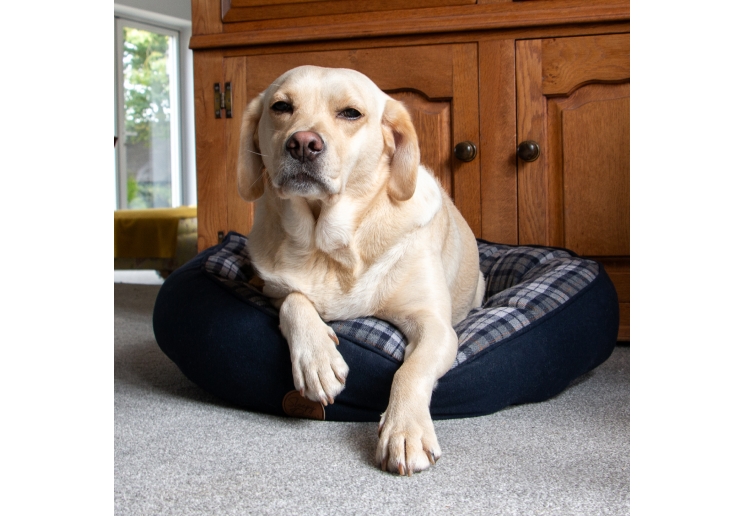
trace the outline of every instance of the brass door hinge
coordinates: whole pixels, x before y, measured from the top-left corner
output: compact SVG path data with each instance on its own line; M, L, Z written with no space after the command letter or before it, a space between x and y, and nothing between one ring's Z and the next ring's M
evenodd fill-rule
M215 118L221 118L221 110L224 109L226 118L232 118L232 100L231 83L226 81L225 86L225 93L221 92L221 88L220 83L214 83L214 100Z

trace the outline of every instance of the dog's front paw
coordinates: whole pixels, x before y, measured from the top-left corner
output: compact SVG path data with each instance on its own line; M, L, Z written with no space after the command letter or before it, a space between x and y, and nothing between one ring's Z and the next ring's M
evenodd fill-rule
M302 337L294 338L290 345L293 378L295 387L303 397L319 402L326 406L333 403L335 398L344 388L349 369L343 358L336 348L338 340L332 328L324 324L319 326L313 331L309 327Z
M416 472L422 471L435 464L442 454L438 443L433 424L427 407L417 410L393 410L389 407L382 416L379 427L379 440L376 455L377 464L384 470L410 476Z

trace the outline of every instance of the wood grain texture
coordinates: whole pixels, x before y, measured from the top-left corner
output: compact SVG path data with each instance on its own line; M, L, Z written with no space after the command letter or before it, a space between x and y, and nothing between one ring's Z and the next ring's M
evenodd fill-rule
M357 70L371 78L383 91L417 91L423 94L429 99L450 99L453 95L453 45L440 45L442 46L377 48L320 52L312 52L251 56L248 58L247 65L249 71L248 94L254 96L259 93L284 72L297 66L304 65L349 68Z
M324 4L338 4L345 3L358 4L359 13L363 9L377 10L394 9L406 9L437 6L448 5L457 5L474 4L477 0L356 0L352 3L347 0L229 0L232 7L259 7L277 5L291 5L298 7L303 5L314 6L321 6Z
M618 297L620 312L620 323L618 337L619 341L630 341L630 259L627 257L592 257L602 263L616 289Z
M346 50L362 50L372 48L387 48L404 47L413 48L422 46L445 45L492 41L510 41L513 46L515 39L538 39L582 36L588 34L606 34L627 33L630 29L630 23L597 24L560 26L536 27L520 29L508 29L496 31L484 31L438 34L418 34L377 38L367 38L351 40L317 41L310 41L299 43L277 43L258 46L230 47L222 49L223 55L227 57L250 55L263 55Z
M490 241L511 244L518 244L517 185L517 168L515 154L516 145L515 64L515 46L513 40L487 40L479 43L479 75L480 111L487 116L480 116L480 128L482 231L482 238Z
M251 99L246 92L247 76L246 58L230 58L224 60L225 76L224 80L232 84L233 104L234 110L232 118L225 120L226 145L225 192L223 201L226 205L227 215L227 231L235 231L245 235L250 232L253 222L253 203L249 203L242 199L238 193L237 174L241 124L243 109Z
M476 44L454 46L453 103L452 125L453 143L456 144L463 141L472 141L478 149L480 145L479 125L478 78L478 50ZM453 200L477 238L482 236L481 222L481 157L479 153L471 162L463 162L453 159Z
M542 91L545 96L568 95L585 83L622 82L630 79L630 34L609 35L548 39L542 40L543 64Z
M284 5L282 4L292 5L305 4L305 5L321 3L324 0L227 0L231 5L233 7L258 7L276 5Z
M620 322L618 334L618 341L626 342L630 341L631 334L630 331L630 315L631 310L630 307L630 303L619 303L620 315Z
M203 250L218 243L218 232L227 230L227 206L224 202L224 193L226 189L225 164L225 128L224 119L215 119L213 88L214 82L222 82L223 74L223 57L217 52L202 52L194 61L194 81L196 141L197 195L198 250Z
M569 97L551 98L547 100L547 140L542 144L547 153L546 166L548 224L545 244L568 247L583 255L629 255L629 84L621 85L593 84L578 89ZM614 99L624 99L625 107L611 105Z
M502 2L498 3L351 14L306 17L289 24L283 19L223 24L223 34L199 33L191 38L191 49L222 48L263 44L301 42L401 35L434 34L474 31L556 26L578 24L625 22L630 20L630 0L596 0L589 2L582 0L540 0L525 2ZM209 3L209 0L192 0L199 3Z
M582 255L628 255L629 249L629 84L591 84L583 86L567 97L548 97L542 90L543 48L544 40L517 41L517 83L518 141L536 140L541 148L541 156L534 162L519 161L519 242L525 244L530 243L569 247ZM613 99L624 99L620 104L612 103Z
M590 257L600 262L604 266L606 271L613 282L617 292L618 299L621 303L626 302L630 302L630 259L627 257Z
M562 172L563 182L563 218L564 232L563 245L582 255L603 256L622 256L630 254L630 109L629 84L615 86L605 85L590 85L582 88L584 94L570 103L563 104L561 125L563 160Z
M541 90L542 76L542 53L540 40L516 41L517 138L518 141L534 140L541 146L541 156L535 161L527 163L519 159L517 167L518 171L519 244L546 244L547 226L547 197L548 187L546 173L546 162L550 156L545 144L547 133L547 109L546 102Z
M362 13L382 11L474 4L476 0L357 0L353 1L343 0L225 0L223 4L223 22L230 22L264 20L281 18L286 19L323 15Z
M546 191L545 205L547 218L546 225L546 233L543 239L546 245L565 247L564 220L564 198L563 171L564 149L563 144L562 105L559 99L548 99L544 98L546 109L546 127L545 140L541 140L540 144L544 153L544 168Z
M207 35L219 34L223 31L223 26L221 16L221 4L219 0L191 0L192 22L192 38Z

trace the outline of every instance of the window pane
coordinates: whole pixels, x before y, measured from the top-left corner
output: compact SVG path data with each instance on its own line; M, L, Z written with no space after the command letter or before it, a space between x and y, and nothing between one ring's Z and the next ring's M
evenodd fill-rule
M171 181L171 95L175 80L171 57L174 50L174 37L131 27L123 27L123 71L125 138L124 147L126 167L126 208L136 209L158 207L170 207L172 202Z

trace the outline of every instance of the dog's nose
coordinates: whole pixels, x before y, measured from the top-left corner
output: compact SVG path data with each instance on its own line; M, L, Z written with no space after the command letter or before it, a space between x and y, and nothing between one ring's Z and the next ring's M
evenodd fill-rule
M311 161L321 154L324 148L321 137L317 133L310 131L298 131L291 136L287 141L286 148L292 157L300 162Z

